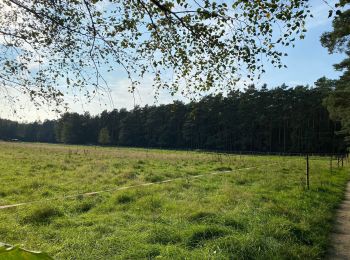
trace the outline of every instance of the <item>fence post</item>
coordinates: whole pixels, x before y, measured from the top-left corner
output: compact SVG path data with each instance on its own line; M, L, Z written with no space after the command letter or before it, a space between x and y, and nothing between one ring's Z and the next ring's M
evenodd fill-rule
M330 160L330 173L332 174L333 169L332 164L332 155L331 153Z
M309 156L307 153L306 158L306 180L307 188L309 191Z
M340 156L338 154L337 156L337 166L339 169L340 160Z

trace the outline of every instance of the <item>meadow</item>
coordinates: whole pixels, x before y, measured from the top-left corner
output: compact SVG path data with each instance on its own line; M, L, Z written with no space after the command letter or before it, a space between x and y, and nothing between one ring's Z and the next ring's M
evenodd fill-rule
M0 206L26 202L30 204L0 210L0 242L18 245L33 250L45 251L56 259L319 259L325 256L329 245L329 236L337 207L343 198L346 184L349 179L349 167L347 162L343 168L334 166L332 174L329 169L329 158L310 157L310 190L305 189L305 157L297 157L238 155L228 155L195 151L174 151L125 148L27 143L12 143L0 142ZM85 195L94 191L107 191L97 194ZM130 186L122 191L116 189ZM150 183L154 185L141 185Z

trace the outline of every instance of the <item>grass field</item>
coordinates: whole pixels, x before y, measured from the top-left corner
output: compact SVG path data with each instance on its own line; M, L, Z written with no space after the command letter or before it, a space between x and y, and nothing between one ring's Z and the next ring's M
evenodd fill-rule
M349 177L349 167L335 168L332 175L329 170L329 159L311 157L310 190L305 190L305 159L298 157L220 155L213 153L77 146L11 143L1 142L0 147L0 205L36 201L31 204L0 210L0 242L21 245L28 249L45 251L57 259L296 259L318 259L323 257L329 245L328 237L336 209L343 197L344 189ZM94 196L85 196L77 194L142 184L156 181L158 184L102 193ZM171 182L159 183L169 179L176 179ZM78 196L64 198L71 195Z

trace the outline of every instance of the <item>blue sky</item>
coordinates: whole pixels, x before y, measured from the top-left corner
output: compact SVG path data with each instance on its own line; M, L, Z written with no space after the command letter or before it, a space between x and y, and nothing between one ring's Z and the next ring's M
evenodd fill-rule
M288 57L284 57L284 64L289 67L286 69L279 69L267 64L266 72L260 80L254 82L258 87L265 83L271 88L285 83L290 86L294 86L300 84L307 84L312 85L319 78L323 76L331 78L337 78L340 72L335 72L332 65L340 61L343 57L339 55L329 55L326 49L322 47L319 40L322 33L331 30L331 19L328 18L328 13L329 7L323 1L317 0L311 0L312 10L314 17L309 20L307 24L308 31L305 39L296 43L296 47L287 49ZM93 114L99 113L106 109L108 110L125 107L131 109L135 104L142 106L146 105L170 103L174 100L182 100L185 102L189 100L179 96L172 97L165 91L160 94L157 102L154 98L151 77L146 77L141 85L134 95L128 92L129 82L124 73L117 71L106 76L111 89L111 95L113 99L113 105L102 97L97 98L92 103L87 103L83 100L75 100L68 96L67 99L70 105L70 111L82 113L87 111ZM59 115L50 113L48 108L43 107L36 111L29 102L24 100L25 108L16 115L11 112L8 108L0 106L0 117L24 121L44 120L48 118L57 118ZM329 4L334 6L335 1L329 0Z
M312 85L319 78L323 76L331 78L335 78L339 76L339 72L335 72L332 65L338 62L342 59L342 56L336 54L332 55L328 54L327 50L320 45L320 38L323 33L332 29L331 24L331 19L328 18L328 12L329 8L323 1L317 0L312 0L311 2L314 18L310 18L307 24L308 31L304 40L297 42L296 47L288 50L288 54L289 56L284 59L284 63L289 67L286 69L278 69L268 66L266 73L260 82L266 83L271 87L285 83L288 85L294 86L298 84L307 84ZM329 1L331 5L334 5L334 1Z

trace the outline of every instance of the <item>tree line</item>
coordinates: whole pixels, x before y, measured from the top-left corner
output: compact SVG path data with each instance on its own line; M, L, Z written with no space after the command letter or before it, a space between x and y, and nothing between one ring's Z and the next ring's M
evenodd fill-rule
M327 153L345 151L346 145L343 136L337 133L340 129L340 123L331 120L328 112L323 102L334 90L326 79L320 79L315 87L299 86L293 88L283 85L273 89L268 89L266 85L259 88L252 85L243 90L233 90L226 96L220 95L208 95L197 102L183 103L177 100L171 104L155 106L135 107L129 111L125 109L105 111L95 117L89 114L65 113L57 120L47 120L45 122L23 123L0 119L0 138L5 140L14 139L33 142L43 142L75 144L96 144L141 147L171 148L184 149L201 149L231 151L291 152L300 153L304 152Z

